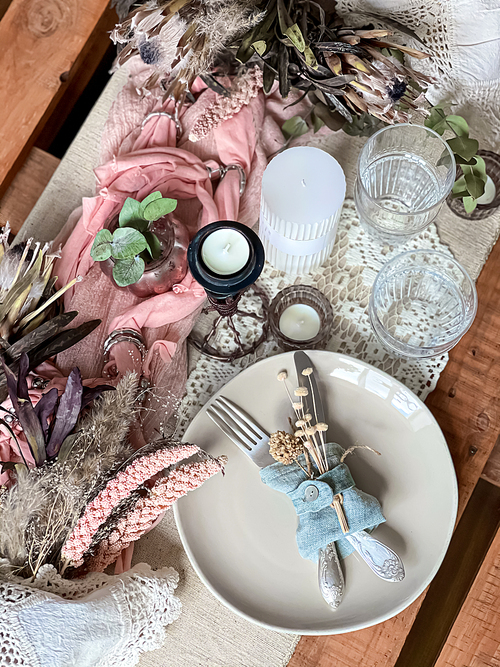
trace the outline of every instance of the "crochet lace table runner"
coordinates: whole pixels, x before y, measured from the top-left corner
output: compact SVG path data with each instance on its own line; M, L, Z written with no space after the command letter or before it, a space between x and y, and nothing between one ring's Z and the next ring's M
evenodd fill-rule
M483 148L500 152L500 89L496 58L490 57L500 37L500 7L490 0L369 0L340 0L338 6L343 13L363 6L395 18L415 30L434 52L433 62L419 63L438 76L439 82L431 92L434 103L444 98L457 103L453 110L466 116ZM134 562L147 561L154 569L170 565L180 572L180 583L176 592L183 604L182 616L167 628L166 640L162 648L142 656L139 665L147 667L285 667L293 653L298 637L265 630L235 615L210 594L195 574L182 547L170 512L158 527L138 542ZM372 336L366 313L368 294L376 272L397 251L373 245L360 229L352 202L349 198L345 204L334 252L330 260L313 275L293 280L267 266L260 282L270 297L291 282L314 284L327 294L334 307L335 319L329 348L367 360L399 379L423 398L433 389L447 360L446 356L417 363L398 360L386 355ZM93 169L99 162L100 136L110 107L125 79L125 73L119 72L113 78L85 123L21 231L21 239L35 234L41 240L52 240L83 196L92 196L94 189ZM457 217L444 205L434 226L409 244L409 248L434 248L451 253L476 279L500 231L500 213L474 223ZM194 416L215 391L249 363L279 351L270 341L257 354L234 365L224 364L193 356L186 396L180 408L179 430L183 431ZM312 143L334 154L347 174L348 196L352 196L352 184L357 155L364 141L338 132Z

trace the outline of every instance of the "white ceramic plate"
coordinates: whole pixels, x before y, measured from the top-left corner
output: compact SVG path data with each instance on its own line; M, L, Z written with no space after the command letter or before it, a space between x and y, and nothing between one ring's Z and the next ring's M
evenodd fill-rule
M258 469L212 422L205 413L206 407L196 416L186 433L185 440L195 443L215 456L225 454L229 458L225 476L218 475L176 503L175 516L181 539L195 570L212 593L231 609L252 621L276 630L310 635L344 633L377 624L401 612L421 594L435 575L449 544L457 512L457 482L451 458L441 430L426 406L403 385L386 374L361 361L331 352L311 351L310 355L315 365L329 423L328 439L339 443L346 448L355 444L366 444L381 452L381 456L359 449L346 460L359 488L374 495L380 500L387 522L375 530L374 535L396 551L404 561L407 577L400 583L385 582L374 575L356 553L343 561L346 583L344 598L339 608L333 612L323 600L317 585L317 565L300 557L295 541L297 519L292 503L285 495L270 489L261 482ZM262 360L248 368L230 382L218 393L231 399L242 407L269 432L286 428L290 405L282 385L276 379L278 372L286 368L292 383L296 378L292 352Z

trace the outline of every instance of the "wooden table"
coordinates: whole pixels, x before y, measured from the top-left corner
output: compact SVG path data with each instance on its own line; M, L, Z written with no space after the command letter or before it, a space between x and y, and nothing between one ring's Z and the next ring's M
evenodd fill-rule
M497 396L500 377L500 246L497 242L478 280L479 308L473 327L450 354L450 359L427 403L443 430L453 458L459 483L459 514L462 518L443 566L428 590L404 612L380 625L350 634L325 637L304 637L300 641L288 667L428 667L432 665L460 667L500 666L500 537L498 530L500 515L500 446L495 456L491 457L500 429L500 400ZM8 75L1 85L9 94L10 104L0 107L0 193L7 192L0 202L0 225L8 218L19 227L59 162L55 158L37 149L23 162L48 114L63 93L62 89L73 76L75 65L91 48L96 29L109 19L105 11L107 0L89 0L85 5L67 0L71 18L60 19L55 0L46 0L49 23L38 4L29 0L35 15L20 28L19 16L27 4L13 0L5 13L8 0L0 0L0 42L4 48L0 52L0 64ZM12 56L16 39L34 56L29 68L13 62ZM60 41L73 21L80 26L72 40ZM27 95L18 92L22 81ZM39 66L44 75L34 74ZM8 188L21 164L22 168Z

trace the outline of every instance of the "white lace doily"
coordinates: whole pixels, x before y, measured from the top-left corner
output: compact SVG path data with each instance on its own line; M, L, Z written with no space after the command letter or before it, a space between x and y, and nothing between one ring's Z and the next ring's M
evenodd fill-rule
M303 284L314 285L324 293L332 304L334 315L332 334L327 349L359 358L376 366L402 382L423 399L434 389L440 373L448 361L448 354L429 359L411 360L393 357L383 349L371 330L368 314L368 304L371 287L376 275L384 263L402 251L414 249L434 249L452 255L448 248L440 242L436 228L433 224L417 238L396 249L381 245L364 232L359 223L353 200L348 198L344 204L332 257L316 272L292 279L267 264L257 283L270 299L279 291L291 284ZM194 416L215 392L243 369L261 359L282 352L273 340L268 340L254 354L231 363L217 361L191 352L191 361L195 366L188 378L186 395L181 403L177 434L182 435ZM415 332L426 325L416 318L413 323ZM247 333L256 331L257 323L247 328ZM227 336L226 348L229 352L231 339Z
M41 568L35 580L31 581L1 572L0 577L0 667L12 667L17 664L32 667L66 667L73 665L80 667L134 667L143 653L161 647L165 638L165 627L178 618L181 611L181 603L173 594L180 578L174 568L164 568L155 572L143 562L124 574L116 576L94 573L80 580L66 580L59 575L53 566L46 565ZM0 567L7 562L0 560Z

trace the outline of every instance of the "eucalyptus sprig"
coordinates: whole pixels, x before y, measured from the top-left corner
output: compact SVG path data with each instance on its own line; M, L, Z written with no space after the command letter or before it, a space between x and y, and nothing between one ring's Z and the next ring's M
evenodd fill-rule
M452 198L462 198L464 207L467 213L471 213L476 208L478 199L483 195L487 179L486 169L484 160L477 154L479 147L479 142L475 139L470 138L468 122L462 117L452 114L447 114L443 105L436 105L431 109L429 117L425 120L425 125L442 136L447 132L451 132L454 136L446 140L455 157L456 163L460 166L462 173L456 180L452 190ZM443 153L442 161L446 159Z
M161 254L161 245L157 237L149 228L151 223L174 211L177 205L177 200L162 197L161 193L158 191L151 194L141 202L129 197L125 201L119 215L118 228L113 232L107 229L100 230L96 235L90 253L92 258L96 261L105 261L111 258L114 260L113 277L118 286L123 287L136 283L140 279L144 272L146 264L159 258Z

